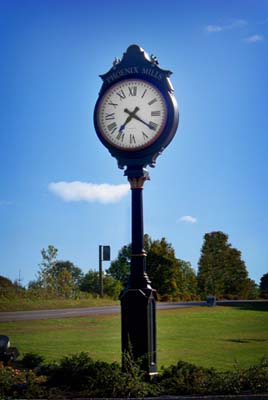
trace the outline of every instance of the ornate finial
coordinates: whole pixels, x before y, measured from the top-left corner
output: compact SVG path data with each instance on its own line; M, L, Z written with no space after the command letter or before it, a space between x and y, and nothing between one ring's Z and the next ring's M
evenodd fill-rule
M117 64L121 63L120 62L120 59L117 57L115 57L115 58L112 65L113 65L114 68Z
M150 58L151 58L152 63L156 65L160 65L159 64L157 57L155 55L151 54Z

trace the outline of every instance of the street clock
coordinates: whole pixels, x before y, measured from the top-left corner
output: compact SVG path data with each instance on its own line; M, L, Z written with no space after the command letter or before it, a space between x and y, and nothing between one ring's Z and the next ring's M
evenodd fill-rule
M116 59L112 68L105 74L101 76L103 82L94 112L94 123L97 135L104 145L117 160L120 168L128 167L132 168L139 167L154 166L157 157L171 141L175 134L178 125L179 117L177 102L173 94L173 89L169 78L171 72L160 68L155 57L150 57L143 49L136 45L131 45L123 56L122 61Z
M94 112L94 123L96 132L101 142L117 160L119 168L125 169L124 173L128 178L130 184L132 201L131 212L132 227L131 256L130 275L125 287L120 294L123 367L124 368L124 354L128 353L132 355L135 360L142 360L142 367L153 377L157 372L156 345L156 291L152 287L146 271L146 253L144 247L143 206L142 196L144 182L150 178L146 167L149 165L153 167L159 154L165 149L174 137L179 121L179 115L177 103L173 93L173 88L169 78L172 72L160 68L156 57L148 55L143 49L136 45L130 45L121 60L115 59L112 67L106 74L100 75L103 81Z

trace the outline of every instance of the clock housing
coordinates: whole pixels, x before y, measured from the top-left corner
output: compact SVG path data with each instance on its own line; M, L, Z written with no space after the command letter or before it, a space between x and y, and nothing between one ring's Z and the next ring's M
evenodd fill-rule
M138 45L131 45L123 57L122 61L116 60L110 71L102 76L103 82L94 112L94 122L96 133L103 144L117 160L119 168L130 167L139 167L154 166L157 157L171 141L175 134L178 125L179 117L177 102L173 94L173 89L169 77L171 72L160 68L155 57L150 57Z

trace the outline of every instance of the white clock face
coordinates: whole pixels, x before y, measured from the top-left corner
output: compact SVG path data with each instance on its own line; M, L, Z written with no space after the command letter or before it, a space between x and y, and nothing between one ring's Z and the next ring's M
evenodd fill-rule
M164 98L159 90L153 85L143 80L137 79L128 79L117 83L110 88L104 95L99 104L97 111L97 122L102 135L111 145L123 150L139 150L147 147L153 143L161 134L165 126L167 117L167 108Z

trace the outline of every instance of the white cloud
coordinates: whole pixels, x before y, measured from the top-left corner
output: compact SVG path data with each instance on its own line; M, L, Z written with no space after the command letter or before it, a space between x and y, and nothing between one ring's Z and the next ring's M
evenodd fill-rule
M219 32L223 30L223 27L218 25L209 25L207 26L206 27L206 31L210 33L217 32Z
M72 182L53 182L49 184L49 190L57 196L63 200L67 202L76 202L80 201L93 202L99 202L103 204L114 203L120 201L123 197L127 195L129 191L129 184L112 185L110 184L96 184L76 181Z
M185 222L190 223L192 224L197 223L197 219L195 217L188 215L184 216L183 216L180 218L179 219L180 222Z
M215 25L207 25L205 28L205 30L209 33L215 33L223 31L235 29L245 27L243 26L247 25L247 21L246 21L242 19L235 19L237 20L232 20L231 22L227 24Z
M254 43L259 42L264 40L264 37L262 35L256 34L251 36L250 36L245 39L246 42L249 43Z
M237 20L233 20L229 25L226 25L226 29L230 29L241 28L247 25L247 21L242 19L235 19Z

